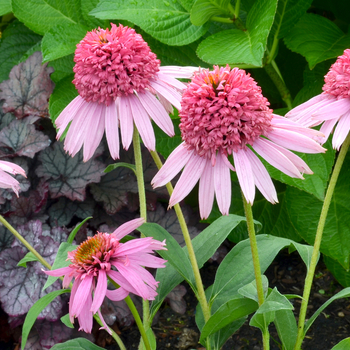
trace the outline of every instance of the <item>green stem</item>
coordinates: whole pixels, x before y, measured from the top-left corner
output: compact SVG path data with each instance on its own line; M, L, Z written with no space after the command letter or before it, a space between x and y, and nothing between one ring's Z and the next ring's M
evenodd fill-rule
M236 3L234 10L234 16L235 20L237 18L239 18L240 8L240 0L237 0ZM232 7L231 3L228 5Z
M29 251L33 253L41 264L46 267L51 271L52 267L35 249L22 237L18 231L16 231L0 214L0 222L18 239ZM115 339L121 350L126 350L125 346L120 338L114 331L110 329L112 333L112 337ZM96 314L95 313L94 317L97 322L103 327L103 325L98 315Z
M258 302L259 306L261 306L265 300L262 279L258 249L256 237L255 233L254 222L251 205L247 202L242 192L243 204L246 217L251 250L255 276L257 290ZM269 334L268 330L262 333L263 337L263 350L269 350Z
M47 263L45 259L25 240L9 223L5 220L3 216L0 215L0 221L16 238L36 257L41 264L51 270L51 265Z
M145 189L145 185L143 172L142 157L140 139L139 133L135 125L134 127L133 140L134 157L135 159L136 175L138 187L139 200L140 210L140 217L147 221L147 209ZM144 326L143 326L146 331L150 328L150 308L148 300L142 299L143 311L143 322ZM145 237L142 233L140 237ZM142 350L141 342L140 347Z
M292 109L292 104L291 95L282 77L274 60L272 60L270 64L265 65L264 68L267 73L277 88L282 98L282 99L286 104L288 108L288 109Z
M116 332L114 332L110 327L109 329L111 333L110 333L115 340L118 345L120 349L121 350L126 350L126 348L123 342ZM98 324L102 327L104 327L104 326L97 313L96 315L95 313L94 317Z
M305 335L304 330L307 307L310 295L312 284L317 263L319 256L319 252L324 228L329 208L332 198L338 177L350 144L350 133L349 133L342 146L338 155L328 187L322 208L316 233L312 256L311 259L310 264L305 281L303 297L299 314L298 331L297 339L294 350L299 350Z
M190 260L195 279L197 290L197 297L202 309L205 321L206 323L210 317L210 309L205 295L204 288L198 266L195 254L190 236L186 222L179 204L175 204L174 207L184 238L187 247ZM163 165L158 153L155 151L150 153L151 154L156 165L159 170ZM173 190L173 185L169 182L166 187L171 197ZM206 349L209 350L209 348Z
M146 334L146 331L144 327L138 312L130 296L128 296L124 299L129 308L131 312L134 317L136 323L138 327L145 345L146 349L147 350L151 350L151 349L148 338Z

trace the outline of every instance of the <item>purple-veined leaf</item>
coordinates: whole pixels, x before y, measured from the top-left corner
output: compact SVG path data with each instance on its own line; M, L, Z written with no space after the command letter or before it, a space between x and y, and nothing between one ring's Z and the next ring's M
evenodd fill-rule
M85 200L86 194L86 186L91 183L97 183L100 181L105 165L95 159L91 159L84 163L83 161L82 150L74 157L69 156L63 149L62 143L58 142L55 142L52 147L47 148L39 154L39 158L43 164L36 169L37 175L48 180L50 194L52 198L56 198L64 196L74 201L75 200L81 201Z
M42 321L38 320L34 325L34 327L40 336L39 342L43 349L49 349L57 343L60 343L68 340L73 332L73 330L64 325L60 320L53 322Z
M81 219L84 219L89 216L92 216L94 211L95 203L92 199L87 199L83 202L71 201L65 197L61 197L58 202L54 204L49 208L49 212L50 220L51 225L63 226L67 226L70 222L74 216L76 216Z
M5 81L0 84L0 100L5 100L3 107L3 111L14 113L17 118L22 118L29 115L44 117L48 117L48 99L54 88L54 83L50 80L50 75L53 71L53 68L47 67L47 63L42 65L42 56L41 52L35 52L25 61L13 67L9 75L10 79Z
M165 299L165 301L168 301L170 306L172 310L180 314L184 314L186 311L186 302L183 298L183 297L187 292L186 288L182 285L178 285L169 293Z
M185 246L185 243L180 226L174 209L171 209L166 212L162 206L158 204L156 210L152 212L151 211L147 212L148 222L157 223L170 233L174 238L182 247ZM192 226L188 226L189 232L192 239L197 236L200 232L196 227ZM190 216L190 211L187 207L183 207L184 216L187 223Z
M105 298L102 304L101 309L102 314L104 319L108 325L112 325L116 322L118 322L119 326L124 327L129 327L134 323L134 319L127 305L124 300L118 301L112 301L107 298Z
M130 191L137 191L137 184L135 176L131 170L127 168L123 167L119 167L114 170L108 173L103 176L100 183L90 185L91 192L95 200L99 202L103 202L103 206L107 213L111 215L115 214L119 210L128 203L127 200L128 199L127 192Z
M1 227L0 225L0 252L4 250L5 249L10 248L14 240L14 237L12 233L6 228L2 225Z
M6 154L16 155L21 156L25 156L33 158L36 153L44 149L50 145L50 141L49 137L45 135L41 132L36 130L34 124L38 117L33 117L29 116L21 120L13 120L7 127L3 128L0 132L0 146L6 149Z

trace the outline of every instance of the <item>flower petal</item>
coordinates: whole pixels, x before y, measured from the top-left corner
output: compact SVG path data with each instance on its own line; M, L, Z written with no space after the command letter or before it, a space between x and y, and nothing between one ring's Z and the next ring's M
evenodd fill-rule
M172 76L176 78L185 78L189 79L193 76L195 72L199 72L200 68L199 67L185 66L161 66L160 68L159 66L159 70L162 74L166 74Z
M324 121L325 120L333 119L334 118L338 118L342 115L350 110L350 100L347 98L342 98L340 99L335 101L331 103L329 103L325 106L319 109L314 113L312 115L313 118Z
M118 107L117 102L112 102L109 106L105 108L105 125L106 137L110 153L113 159L119 159L120 142L119 137L119 124Z
M93 322L93 314L90 310L92 302L92 298L91 294L88 294L86 301L85 306L79 314L77 318L80 326L78 331L82 330L87 333L91 333Z
M106 297L113 301L119 301L124 299L129 295L129 291L121 287L120 288L113 290L107 290L106 293Z
M181 109L181 105L180 100L181 102L181 97L180 93L179 93L173 89L168 85L158 80L159 81L150 80L150 84L153 89L159 94L161 95L169 101L173 106L179 110Z
M230 169L225 163L224 159L225 155L219 153L216 158L216 163L214 167L214 185L216 197L220 212L224 215L228 215L231 202L231 186Z
M98 274L97 283L92 304L90 310L92 312L95 314L98 310L102 304L103 301L106 294L107 286L107 276L105 270L100 269Z
M71 310L71 315L75 316L79 316L79 315L84 307L86 307L86 302L89 294L91 294L91 288L93 280L93 276L87 275L85 275L85 278L81 280L81 282L78 287L74 298L73 303Z
M115 235L118 240L119 240L136 229L144 223L146 221L142 218L136 218L138 219L131 220L123 224L116 229L112 234Z
M129 147L132 141L133 135L133 128L134 126L133 121L133 117L130 104L129 96L118 97L118 104L117 102L119 120L120 124L121 137L123 146L123 148L127 150Z
M333 148L339 150L342 144L349 133L350 127L350 111L346 113L340 118L340 119L334 133L332 142Z
M201 218L204 219L208 218L212 209L214 198L215 191L214 188L214 168L208 159L199 182L199 209Z

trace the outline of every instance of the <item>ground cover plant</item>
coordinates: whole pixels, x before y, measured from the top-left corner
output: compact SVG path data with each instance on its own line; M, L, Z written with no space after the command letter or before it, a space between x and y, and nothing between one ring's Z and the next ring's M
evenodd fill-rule
M179 0L165 1L81 0L67 1L1 0L0 5L0 157L0 223L0 301L11 327L22 326L21 349L63 348L98 349L91 332L95 323L110 335L120 349L127 349L112 324L125 326L135 322L140 333L139 349L157 349L157 340L151 326L162 303L167 302L179 314L185 311L183 280L197 299L196 322L200 335L198 345L208 350L219 349L247 321L261 331L261 343L264 350L271 349L270 330L275 327L279 349L299 350L313 322L333 300L350 297L349 193L348 186L350 131L350 5L342 1L304 0ZM298 252L307 272L302 294L283 294L275 287L271 289L265 273L280 251ZM312 313L307 313L311 289L319 256L343 288ZM213 284L204 289L200 270L209 259L219 259ZM348 349L350 338L345 338L331 349ZM291 300L300 300L301 306L296 319ZM227 241L232 243L228 249L219 248Z

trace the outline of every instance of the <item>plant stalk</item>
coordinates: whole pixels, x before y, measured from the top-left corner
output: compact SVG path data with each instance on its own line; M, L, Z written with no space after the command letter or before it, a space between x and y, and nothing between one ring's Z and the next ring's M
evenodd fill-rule
M195 279L197 290L197 297L203 312L205 322L207 322L210 317L210 309L205 295L204 288L201 277L196 258L192 243L186 222L179 204L175 204L174 207L184 238L187 247L190 260ZM150 152L159 170L163 166L161 159L156 151L152 152ZM166 187L171 197L173 190L173 185L169 182Z
M261 306L265 300L262 279L261 270L256 237L255 233L254 222L251 205L247 202L245 198L242 192L243 204L246 217L249 237L252 255L252 259L254 268L255 277L257 290L258 302L259 306ZM269 350L269 332L262 332L263 338L263 350Z
M342 146L338 155L328 187L322 208L317 228L313 250L309 268L306 276L301 306L299 314L298 329L297 339L294 350L300 350L305 335L304 330L306 314L309 299L313 280L316 267L319 256L319 252L326 220L329 208L340 171L346 156L350 143L350 133L349 133Z

